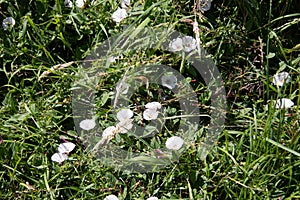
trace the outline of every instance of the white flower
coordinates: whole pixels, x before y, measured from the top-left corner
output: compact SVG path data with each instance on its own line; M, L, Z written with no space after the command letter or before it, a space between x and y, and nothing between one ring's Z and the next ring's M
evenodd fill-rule
M158 200L158 198L156 197L151 197L147 198L147 200Z
M85 130L89 130L93 129L96 125L95 120L91 119L86 119L82 121L81 121L79 125L80 127L81 128Z
M280 72L282 73L275 74L273 78L273 84L277 86L283 86L285 84L289 83L290 79L290 77L288 73L286 72Z
M159 113L158 112L156 109L150 108L151 109L146 109L143 113L143 118L146 120L152 120L157 119Z
M71 142L67 142L60 144L58 148L59 153L69 153L75 148L75 144Z
M172 89L176 87L177 80L176 76L175 76L172 74L168 75L163 75L161 79L162 83L162 85L170 89Z
M128 130L132 129L133 125L132 123L133 119L125 119L127 120L120 121L116 126L120 133L127 133L128 131Z
M179 150L182 146L184 142L184 141L181 137L175 136L171 136L173 137L168 138L166 142L166 146L168 149L175 150Z
M65 7L67 7L72 8L73 4L71 0L65 0L64 3Z
M114 21L118 23L122 21L123 19L127 17L127 13L125 9L121 8L123 9L118 8L112 15L113 22Z
M118 129L114 126L110 126L108 127L103 131L102 136L104 139L111 140L118 131Z
M114 63L115 63L118 58L119 60L119 56L109 56L111 57L107 57L109 58L107 59L109 64Z
M208 11L211 7L211 1L209 0L199 0L198 2L198 6L202 12Z
M130 0L121 0L121 8L126 9L128 8L130 4Z
M196 49L196 41L193 37L189 36L185 36L182 38L182 42L183 46L185 52L189 52L195 49Z
M150 102L146 104L145 107L149 109L153 109L158 110L156 109L161 109L161 104L158 102Z
M292 102L291 100L286 98L281 98L283 99L280 99L276 101L276 107L277 109L281 108L285 108L287 109L292 107L293 106L294 106L293 100Z
M110 195L106 196L104 200L119 200L117 196L113 195Z
M171 52L175 52L180 51L183 49L183 43L181 38L175 38L177 39L173 39L170 43L169 45L169 49Z
M62 163L63 161L67 159L67 155L64 153L56 153L51 156L51 160L55 162Z
M76 0L76 6L80 8L83 8L85 4L85 1L83 0Z
M55 5L51 8L54 10L56 10L56 4L53 4Z
M133 117L133 112L129 109L124 109L120 110L117 114L117 119L122 122L123 121L127 120Z
M2 26L4 30L7 30L9 26L9 25L13 27L15 24L15 19L12 17L9 17L5 18L2 22Z
M158 113L157 109L161 109L161 104L158 102L150 102L145 105L146 108L147 108L143 113L143 118L146 120L152 120L157 119L159 112Z

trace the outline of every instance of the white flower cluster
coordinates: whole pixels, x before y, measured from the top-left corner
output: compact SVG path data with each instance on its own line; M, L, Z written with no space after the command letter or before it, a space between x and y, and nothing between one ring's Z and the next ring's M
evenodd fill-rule
M122 133L126 133L133 128L133 120L132 118L134 114L130 109L121 109L121 110L117 112L117 116L118 122L115 126L110 126L105 129L102 134L102 139L95 145L94 149L97 149L99 145L104 143L105 141L108 142L114 138L116 134ZM158 102L150 102L145 105L145 109L143 113L143 118L146 120L153 120L157 119L159 112L159 111L162 107L162 105ZM173 136L173 137L167 139L166 143L166 147L169 149L174 150L179 150L182 146L184 143L183 139L177 136ZM86 119L81 121L79 125L82 129L86 130L90 130L94 128L96 124L94 119ZM57 162L61 162L67 158L65 154L61 151L62 147L59 147L59 153L55 154L54 159L58 160L57 161ZM63 143L68 146L64 149L72 149L75 147L70 146L70 144Z
M193 37L189 36L185 36L181 38L180 37L173 39L169 44L169 50L172 52L177 52L182 50L186 52L189 52L195 49L196 49L197 46L196 41Z
M289 83L291 78L289 74L290 73L284 72L280 72L282 73L275 74L273 77L273 84L279 87L285 86L284 85ZM291 100L287 98L281 98L283 99L278 99L276 102L276 108L279 109L287 109L292 107L293 105L294 107L294 102Z
M15 24L15 19L12 17L9 17L5 18L2 22L2 26L4 30L8 30L9 26L13 27Z
M114 21L116 22L119 23L128 16L127 14L127 10L130 5L130 0L121 0L120 6L122 6L116 10L112 15L113 22Z
M67 159L69 153L75 148L75 144L71 142L65 142L61 144L58 147L58 153L56 153L51 156L51 160L55 162L61 163L65 160Z
M132 116L133 118L133 112L129 109L123 109L117 112L117 118L119 122L114 126L110 126L105 129L102 134L102 139L108 141L110 141L116 134L121 133L126 133L130 130L131 130L133 126L132 122L133 122ZM150 102L152 103L148 103L145 105L146 109L143 113L143 118L146 120L152 120L157 119L159 112L157 110L161 108L161 104L158 102Z
M147 103L145 106L146 109L145 110L143 113L143 118L146 120L153 120L157 119L158 115L159 114L158 109L161 109L161 104L158 102L149 102L151 103Z
M129 109L121 109L117 114L117 119L120 121L115 125L117 126L110 126L105 129L102 134L102 141L106 141L108 142L112 139L113 139L116 134L121 133L127 133L133 126L132 121L133 123L133 119L131 119L133 116L133 112Z

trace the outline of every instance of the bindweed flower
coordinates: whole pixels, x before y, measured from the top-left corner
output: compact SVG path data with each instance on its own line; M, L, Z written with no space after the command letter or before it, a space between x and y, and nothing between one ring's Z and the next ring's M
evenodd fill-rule
M58 148L58 152L61 153L69 153L75 148L75 144L71 142L66 142L61 144L60 144Z
M109 195L105 197L104 200L119 200L117 196L113 195Z
M144 106L148 109L153 109L158 110L156 109L161 109L161 104L158 102L150 102L148 103Z
M146 109L143 113L143 118L146 120L153 120L157 119L159 112L158 113L157 109L149 108L150 109Z
M104 130L102 134L102 138L108 141L111 140L118 131L117 127L113 126L110 126L108 127Z
M15 24L15 19L12 17L9 17L5 18L2 22L2 26L4 30L6 30L10 27L8 26L12 26L12 28Z
M196 46L196 42L197 44L196 39L192 38L194 37L188 36L184 36L182 39L183 48L185 52L189 52L195 49L196 49L197 45Z
M175 76L172 74L168 75L163 75L161 79L162 83L162 85L170 89L172 89L176 87L177 80L176 76Z
M279 109L283 109L283 108L287 109L292 107L293 105L294 107L294 102L289 99L285 98L283 98L276 101L276 108Z
M129 109L123 109L118 112L117 113L117 119L122 122L123 121L127 120L133 117L133 112Z
M56 153L51 156L51 160L55 162L61 163L67 159L67 154L63 153Z
M147 198L147 200L158 200L158 198L156 197L151 197Z
M273 78L273 84L277 86L283 86L285 84L289 83L290 79L290 77L288 73L286 72L280 72L282 73L275 74Z
M177 39L173 39L170 43L169 46L169 50L172 52L177 52L182 50L183 48L183 43L181 38L175 38Z
M125 9L121 8L118 8L112 15L113 22L114 21L118 23L119 23L124 19L127 17L127 13Z
M182 146L184 142L184 141L181 137L175 136L171 136L173 137L168 138L166 142L166 146L168 149L175 150L179 150Z
M209 10L211 7L211 0L198 0L198 7L200 10L200 11L204 12Z
M83 0L76 0L76 6L80 8L83 8L85 4L85 1Z
M126 9L130 6L130 0L121 0L121 8Z
M67 7L72 8L73 4L71 0L65 0L64 2L64 6Z
M109 64L114 63L118 60L116 59L119 59L119 56L109 56L111 57L107 57L109 58L107 59Z
M95 120L91 119L84 119L86 120L81 121L79 125L81 129L82 128L84 130L89 130L93 129L96 125Z
M121 121L118 123L117 123L116 127L119 131L121 133L127 133L128 131L128 130L132 129L133 126L132 121L133 123L133 119L127 119L122 121Z
M157 109L161 109L161 104L158 102L150 102L145 105L146 108L144 112L143 113L143 118L146 120L152 120L157 119L159 112L158 113Z

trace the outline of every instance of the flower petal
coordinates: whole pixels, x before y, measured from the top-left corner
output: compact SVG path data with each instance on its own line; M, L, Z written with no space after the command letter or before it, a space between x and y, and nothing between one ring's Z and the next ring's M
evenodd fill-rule
M195 47L197 46L196 44L197 42L195 41L197 40L190 36L184 36L182 39L183 47L185 52L189 52L197 48Z
M9 25L13 27L15 24L15 19L12 17L9 17L5 18L2 22L2 26L4 30L7 30L9 26Z
M211 7L211 1L209 0L199 0L198 3L198 8L201 9L199 10L203 12L208 11Z
M147 198L147 200L158 200L158 198L156 197L151 197Z
M176 75L175 77L172 73L171 75L163 75L161 79L162 83L162 85L170 89L172 89L176 87L177 80Z
M289 83L290 79L290 77L288 73L286 72L280 72L282 73L275 74L273 77L273 84L277 86L283 86L285 84Z
M85 4L85 1L83 0L76 0L76 6L80 8L83 8Z
M75 144L71 142L67 142L60 144L58 147L59 154L60 153L69 153L75 148Z
M109 195L105 197L104 200L119 200L117 196L113 195Z
M161 109L161 104L158 102L150 102L146 104L145 107L149 109L155 109L156 110L157 109Z
M122 8L121 10L120 8L116 10L112 15L113 22L114 21L118 23L120 22L127 17L127 12L126 10Z
M124 121L129 119L133 117L133 112L129 109L123 109L118 112L117 113L117 119L120 121Z
M276 101L276 108L278 109L283 108L287 109L288 108L292 108L290 107L294 106L294 102L289 99L285 98L283 98Z
M170 43L169 45L169 49L172 53L173 52L181 51L183 49L183 45L182 40L181 38L175 38L177 39L173 39Z
M118 128L120 133L127 133L128 131L128 130L132 129L133 125L132 123L133 119L129 119L122 121L117 124L116 127L117 128Z
M156 109L150 108L148 109L146 109L143 113L143 118L146 120L153 120L157 119L158 115L158 111Z
M103 131L102 136L103 138L108 139L112 139L117 132L118 129L114 126L110 126L108 127Z
M180 137L176 136L171 136L173 137L168 138L166 142L166 146L168 149L175 150L179 150L182 146L184 144L184 140Z
M126 9L130 6L130 0L122 0L121 3L121 8Z
M51 158L52 161L60 163L67 159L67 155L64 153L56 153L52 155Z
M81 121L79 125L81 129L82 128L84 130L89 130L93 129L96 125L95 120L91 119L84 119L86 120Z

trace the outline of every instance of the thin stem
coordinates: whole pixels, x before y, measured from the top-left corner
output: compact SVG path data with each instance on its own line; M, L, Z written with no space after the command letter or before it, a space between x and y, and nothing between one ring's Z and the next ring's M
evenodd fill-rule
M265 73L266 73L267 91L267 100L269 100L269 59L267 55L266 60ZM266 52L266 55L270 54L269 53L270 36L270 25L268 25L268 34L269 32L267 40ZM272 0L270 0L269 7L270 5L269 10L269 15L268 24L270 24L272 15Z

